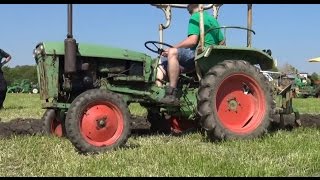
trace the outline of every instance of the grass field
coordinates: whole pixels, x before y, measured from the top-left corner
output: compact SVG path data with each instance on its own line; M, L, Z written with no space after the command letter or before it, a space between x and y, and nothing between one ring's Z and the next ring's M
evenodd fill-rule
M198 134L193 134L182 137L158 136L135 137L129 138L128 147L120 150L93 156L78 155L69 141L65 139L44 136L22 137L16 137L0 140L0 176L320 176L320 129L299 128L292 131L280 131L268 135L261 139L246 141L233 141L218 143L208 143ZM6 110L0 112L0 116L4 122L15 118L41 118L43 111L40 107L39 95L9 94L5 103ZM294 102L301 113L320 113L320 99L299 99ZM129 107L134 115L144 115L146 111L137 105Z

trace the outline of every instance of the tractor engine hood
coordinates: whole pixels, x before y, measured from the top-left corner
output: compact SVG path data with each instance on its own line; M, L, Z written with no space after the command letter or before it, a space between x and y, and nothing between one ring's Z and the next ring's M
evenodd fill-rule
M97 45L82 43L78 43L79 52L78 56L89 57L107 58L116 59L130 60L139 61L143 61L147 59L151 59L151 57L143 53L128 50L124 49L106 46ZM65 54L64 43L62 42L42 42L44 43L39 43L34 51L34 56L39 56L40 54L51 55L63 55Z

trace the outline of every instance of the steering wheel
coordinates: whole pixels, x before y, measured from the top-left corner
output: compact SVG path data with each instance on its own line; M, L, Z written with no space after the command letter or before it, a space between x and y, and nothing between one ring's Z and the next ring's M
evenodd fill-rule
M146 48L152 52L156 53L160 55L164 52L164 49L158 47L156 44L163 45L167 47L172 48L173 46L166 43L161 42L157 41L146 41L148 42L144 42L146 43L144 44ZM158 49L155 50L153 49L148 46L150 44L151 44Z

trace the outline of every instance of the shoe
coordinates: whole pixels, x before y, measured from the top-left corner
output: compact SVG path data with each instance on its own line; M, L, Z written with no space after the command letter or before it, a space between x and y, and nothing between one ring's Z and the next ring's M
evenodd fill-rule
M175 88L169 87L167 87L166 92L166 94L164 98L160 100L160 103L170 105L179 106L180 103L178 98L177 97L177 91L179 91Z

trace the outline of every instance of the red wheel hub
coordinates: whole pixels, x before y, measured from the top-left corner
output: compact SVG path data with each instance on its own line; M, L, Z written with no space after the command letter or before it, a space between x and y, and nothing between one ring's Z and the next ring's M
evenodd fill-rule
M169 120L171 126L171 130L175 133L182 133L182 132L195 127L195 123L192 121L183 119L178 117L172 116Z
M103 103L105 104L100 104L91 106L85 111L80 124L80 129L83 136L87 142L95 146L109 146L115 143L120 137L123 131L124 127L124 122L122 114L119 108L112 104L108 103Z
M266 112L265 96L263 91L255 79L245 74L240 73L231 75L224 79L220 85L218 91L216 95L216 108L220 122L228 129L233 132L241 134L249 133L255 130L259 125L262 121Z
M61 121L55 118L56 119L52 120L51 127L51 133L58 137L62 137L63 136L62 125Z

